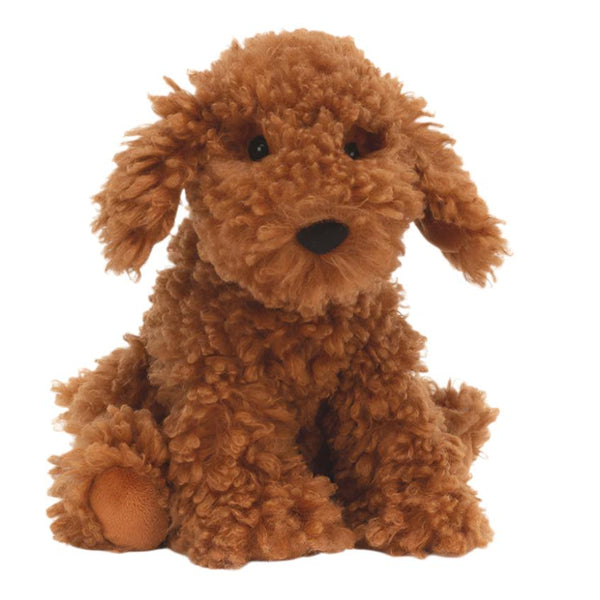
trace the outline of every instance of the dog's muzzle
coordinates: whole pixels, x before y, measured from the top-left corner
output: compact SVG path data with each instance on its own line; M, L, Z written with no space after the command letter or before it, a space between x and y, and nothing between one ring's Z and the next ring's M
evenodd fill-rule
M332 220L327 220L315 223L298 231L296 235L296 239L303 247L312 252L319 255L325 254L335 249L345 240L348 235L349 231L348 227L342 223Z

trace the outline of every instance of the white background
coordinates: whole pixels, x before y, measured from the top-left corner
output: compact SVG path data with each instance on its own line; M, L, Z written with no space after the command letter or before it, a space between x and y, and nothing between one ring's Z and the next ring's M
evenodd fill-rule
M3 598L337 598L502 598L549 597L598 598L598 425L600 396L596 382L599 330L598 268L600 133L598 121L598 21L593 2L314 2L203 1L104 2L3 2L0 11L1 214L2 424L1 517L4 553L0 591ZM429 338L427 362L436 380L466 381L487 391L489 402L502 410L482 459L476 463L473 480L497 534L492 546L459 559L431 557L423 561L358 550L279 563L253 563L239 571L211 571L194 566L185 557L166 550L121 555L80 550L52 541L46 516L47 456L68 449L68 436L52 430L52 420L59 412L49 391L52 379L65 379L118 346L124 333L137 331L157 269L166 265L165 243L156 248L139 284L105 273L99 242L88 230L95 211L89 200L106 178L125 130L153 119L145 94L166 92L165 74L186 85L186 69L206 69L231 42L261 32L301 27L352 36L373 62L405 82L405 88L427 98L437 121L445 124L493 213L507 221L505 231L513 251L492 287L482 290L468 285L414 229L406 236L407 254L397 276L405 287L411 323Z

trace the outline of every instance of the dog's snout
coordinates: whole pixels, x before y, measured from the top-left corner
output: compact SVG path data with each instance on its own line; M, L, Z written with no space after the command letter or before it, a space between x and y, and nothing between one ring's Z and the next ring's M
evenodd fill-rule
M308 250L316 254L321 255L328 253L339 246L348 236L349 230L345 224L332 220L328 220L315 223L302 229L297 233L296 238L301 245Z

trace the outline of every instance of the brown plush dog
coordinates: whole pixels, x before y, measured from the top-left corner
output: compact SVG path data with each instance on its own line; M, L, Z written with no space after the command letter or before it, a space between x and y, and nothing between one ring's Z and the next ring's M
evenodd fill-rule
M191 211L170 244L171 267L160 274L139 336L126 335L127 346L100 360L97 368L56 387L65 430L76 435L73 451L52 459L55 482L50 493L61 500L49 509L55 538L81 547L120 550L150 549L165 544L210 567L237 567L251 560L281 559L360 546L398 555L458 555L489 542L492 532L468 482L470 465L486 438L496 412L485 405L482 393L470 387L441 389L420 375L423 340L397 311L402 289L388 280L403 251L401 236L412 221L468 279L481 285L506 252L499 228L452 149L452 140L422 120L425 101L402 94L398 81L380 73L350 41L311 31L256 36L242 47L236 43L208 71L191 73L194 95L169 82L174 92L151 100L160 121L132 132L136 136L116 158L117 168L95 200L101 209L93 228L100 232L110 270L139 272L154 244L169 234L183 189Z

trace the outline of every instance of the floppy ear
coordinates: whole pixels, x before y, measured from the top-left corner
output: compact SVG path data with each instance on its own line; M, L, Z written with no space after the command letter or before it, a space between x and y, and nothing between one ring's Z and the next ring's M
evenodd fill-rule
M469 175L462 167L462 162L452 148L454 140L436 129L437 125L413 121L408 131L419 179L417 183L424 195L425 205L423 216L416 223L424 237L439 248L452 265L463 272L467 280L484 286L488 275L493 276L493 268L498 267L507 253L507 248L498 226L502 222L491 216L485 203L478 195L476 187ZM418 116L431 116L421 110Z
M193 95L183 90L170 80L165 78L174 91L166 96L151 96L153 110L162 118L155 123L135 129L125 135L136 137L127 143L127 148L114 157L116 168L101 191L93 199L101 208L92 226L93 232L99 232L101 241L105 244L104 254L108 263L106 268L118 272L129 271L139 276L140 267L145 263L154 244L166 237L173 225L182 190L194 169L194 151L202 140L204 134L197 100Z

